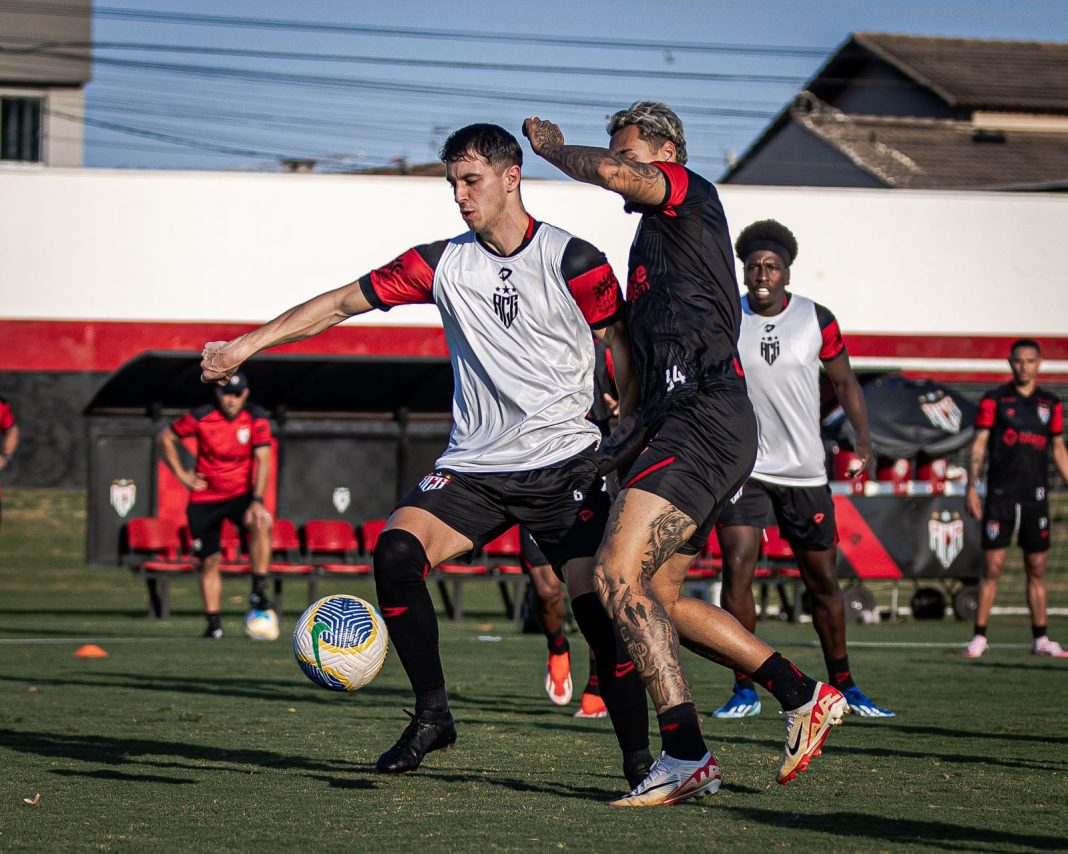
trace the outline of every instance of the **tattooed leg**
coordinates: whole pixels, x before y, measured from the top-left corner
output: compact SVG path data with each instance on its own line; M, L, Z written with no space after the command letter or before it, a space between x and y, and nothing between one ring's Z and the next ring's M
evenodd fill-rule
M651 583L654 574L692 534L697 525L685 513L655 495L632 489L623 491L615 503L604 543L598 553L593 582L601 601L615 623L635 665L649 691L658 712L693 701L679 659L679 639L668 613L652 591Z
M723 609L692 597L681 597L679 593L693 559L692 556L677 554L670 558L654 577L652 584L652 592L665 608L676 628L682 646L715 663L750 674L756 670L775 650L745 629L733 616Z

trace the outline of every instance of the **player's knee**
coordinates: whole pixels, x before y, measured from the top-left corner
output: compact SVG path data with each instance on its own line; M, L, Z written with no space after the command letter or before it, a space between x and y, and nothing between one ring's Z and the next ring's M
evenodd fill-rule
M424 547L418 538L409 532L401 529L392 529L381 534L375 548L373 562L376 585L380 591L385 588L416 583L422 583L430 567Z

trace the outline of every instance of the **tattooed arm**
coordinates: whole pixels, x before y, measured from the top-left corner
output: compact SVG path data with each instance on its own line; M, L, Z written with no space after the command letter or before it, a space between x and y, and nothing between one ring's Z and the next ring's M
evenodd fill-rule
M663 203L669 190L663 171L648 163L644 163L619 156L604 148L586 146L566 145L560 128L555 124L534 116L524 121L523 132L529 140L534 152L574 179L606 188L621 195L631 202L648 205L659 205Z

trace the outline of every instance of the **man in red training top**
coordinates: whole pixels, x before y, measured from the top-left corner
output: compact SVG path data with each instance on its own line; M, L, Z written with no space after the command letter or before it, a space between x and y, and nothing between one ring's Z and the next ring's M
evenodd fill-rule
M216 402L193 409L161 430L157 439L163 459L178 479L191 492L187 512L194 556L200 560L200 583L207 622L204 638L220 639L223 635L220 619L222 584L219 567L221 562L220 540L223 521L227 519L247 531L252 573L251 611L267 611L269 606L266 588L272 519L263 502L270 476L270 451L271 431L266 411L248 402L249 392L246 376L238 371L215 392ZM180 438L196 437L198 458L192 471L183 466L179 453Z

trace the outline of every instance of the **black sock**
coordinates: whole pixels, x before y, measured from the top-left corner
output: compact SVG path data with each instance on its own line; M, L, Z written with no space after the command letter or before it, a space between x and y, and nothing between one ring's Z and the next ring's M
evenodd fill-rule
M546 632L546 637L549 653L555 655L562 654L569 651L569 644L562 625L554 632L550 633Z
M857 686L850 672L848 654L840 659L835 659L825 658L825 662L829 678L829 684L840 690L845 690Z
M735 677L734 686L735 690L743 689L746 690L756 690L756 684L750 676L740 671L735 671L734 676Z
M987 625L981 625L976 624L974 628L974 635L986 637L987 635Z
M424 579L430 568L425 552L419 540L406 530L394 529L380 535L374 554L374 575L380 610L385 620L391 642L408 676L416 696L416 712L427 710L445 711L448 707L444 675L438 647L438 624L433 602Z
M795 709L810 701L816 686L816 681L805 675L791 662L776 651L754 672L753 679L776 697L785 711Z
M600 697L599 679L596 668L597 667L594 653L591 647L589 651L589 677L583 692L582 693Z
M1047 635L1048 629L1047 625L1032 625L1032 631L1033 639L1038 639Z
M205 614L207 621L209 631L221 630L221 618L219 612L210 612Z
M657 715L664 752L674 758L691 761L701 759L708 751L703 739L695 704L691 702L679 704Z
M613 625L595 593L587 593L572 599L572 610L576 621L595 657L600 693L606 705L620 748L625 756L648 750L648 706L645 688L636 669L624 652Z
M270 605L269 598L266 591L268 578L264 575L254 574L252 577L252 589L250 597L250 604L254 609L261 610L267 609Z

